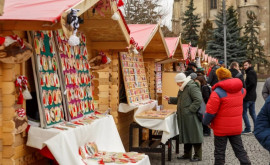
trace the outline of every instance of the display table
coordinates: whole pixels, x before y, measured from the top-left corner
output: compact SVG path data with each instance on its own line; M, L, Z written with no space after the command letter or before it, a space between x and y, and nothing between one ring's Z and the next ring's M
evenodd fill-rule
M144 106L140 107L135 111L134 115L134 119L137 123L143 127L150 129L155 130L163 131L161 142L164 144L171 138L179 134L178 126L177 121L177 116L175 113L167 117L163 120L164 119L149 119L137 118L136 115L141 113L144 111L148 110L153 109L153 105L147 105L149 106ZM155 101L155 105L157 104Z
M102 118L94 121L94 122L88 125L79 126L75 128L70 128L67 130L60 130L52 128L48 129L44 129L37 127L30 127L28 134L27 146L33 147L34 148L41 149L46 146L47 146L57 161L61 165L86 165L82 161L78 151L79 147L83 145L88 142L95 142L97 145L99 150L103 151L112 152L125 152L125 151L114 121L112 115L107 116Z
M135 122L136 122L143 127L154 130L164 131L163 132L161 141L164 145L168 140L168 139L172 138L179 134L178 126L177 121L177 116L175 113L167 117L163 120L164 119L149 119L137 118L136 115L139 114L144 111L153 109L153 108L157 106L157 102L156 100L152 100L154 101L148 104L137 106L130 106L127 104L121 103L119 106L119 110L117 111L121 112L126 113L132 110L135 110L134 117Z
M136 118L135 116L135 121L140 125L143 127L153 130L156 130L163 131L162 136L161 142L164 144L171 138L172 138L179 134L178 126L177 121L177 116L175 113L167 117L163 120L164 119L150 119Z

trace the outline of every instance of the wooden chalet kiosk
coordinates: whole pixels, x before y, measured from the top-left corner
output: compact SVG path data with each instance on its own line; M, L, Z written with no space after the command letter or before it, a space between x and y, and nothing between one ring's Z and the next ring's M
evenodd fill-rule
M131 31L131 37L135 39L134 40L138 42L138 46L142 48L141 52L143 56L145 64L146 74L148 82L149 90L151 99L158 100L158 97L156 89L156 62L169 57L169 51L162 32L159 24L132 24L128 25Z
M53 53L61 51L63 53L56 58L60 61L52 61L52 70L56 70L53 74L59 74L59 78L63 80L59 92L63 92L63 98L59 99L64 109L68 109L69 100L65 93L68 85L64 80L66 74L62 60L68 57L70 51L79 51L84 55L79 57L87 60L96 59L100 55L105 55L110 62L104 63L104 69L96 63L92 69L88 70L83 68L79 73L83 75L93 75L90 85L94 93L89 101L89 108L87 102L87 109L92 110L96 109L101 113L111 108L111 113L119 131L125 147L128 143L127 137L129 122L133 122L133 114L118 114L119 94L119 76L120 72L119 57L118 53L122 51L126 51L130 42L129 29L115 1L107 0L81 0L53 1L11 0L5 2L4 13L0 18L0 34L1 38L12 35L16 35L19 37L14 39L19 43L24 43L27 46L31 44L27 58L23 58L16 62L19 56L13 54L5 53L5 47L1 46L0 50L6 54L0 54L0 87L0 163L7 165L16 164L20 165L29 164L41 164L48 161L40 154L39 150L26 146L27 138L27 129L20 127L22 123L13 121L19 115L17 105L21 95L16 83L18 75L25 75L28 79L28 83L29 93L38 92L39 86L43 83L35 73L38 73L38 69L49 70L35 63L35 59L44 45L44 51L51 51ZM79 9L77 15L84 19L84 23L80 25L77 34L84 43L85 49L81 50L71 49L64 40L66 36L70 36L73 34L65 26L68 15L72 9ZM66 117L71 111L60 111L65 117L61 116L59 120L76 118L73 113L70 117ZM56 119L48 121L48 117L44 117L45 123L45 128L53 127L52 123L56 123ZM20 107L28 111L33 105L28 105L24 99ZM43 46L41 41L37 44L35 39L45 36ZM10 56L16 56L11 61L7 62L6 58ZM40 66L33 71L32 65ZM121 143L123 145L120 138L114 144ZM56 45L51 44L51 40L55 40ZM65 153L52 153L54 156ZM56 67L55 62L60 66L60 70ZM145 159L143 164L150 164ZM36 100L39 98L34 95L32 95ZM44 44L48 40L49 46ZM108 132L105 127L103 131ZM107 137L96 137L101 139ZM73 161L79 159L74 157ZM89 81L87 78L82 81ZM23 130L18 133L18 129ZM109 126L114 125L106 123ZM117 136L118 131L115 129ZM25 40L23 42L19 38ZM33 127L31 125L30 132ZM64 105L66 101L67 105Z

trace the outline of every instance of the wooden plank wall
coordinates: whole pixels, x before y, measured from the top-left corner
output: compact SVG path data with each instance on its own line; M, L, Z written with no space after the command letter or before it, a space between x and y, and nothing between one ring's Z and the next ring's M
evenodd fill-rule
M25 132L16 135L14 134L15 126L13 119L15 112L14 104L16 103L15 86L14 82L17 75L23 74L24 64L1 64L2 70L1 75L1 85L2 91L1 89L2 101L2 113L0 119L1 128L0 137L0 148L1 154L2 164L9 165L15 165L13 164L19 165L34 164L37 162L42 163L41 159L44 158L39 154L38 150L31 148L26 146L27 137ZM25 103L24 106L25 108Z
M3 145L2 138L2 123L3 117L2 112L3 114L2 101L2 73L3 75L2 70L2 66L0 62L0 162L2 162L2 155L3 147L2 143Z

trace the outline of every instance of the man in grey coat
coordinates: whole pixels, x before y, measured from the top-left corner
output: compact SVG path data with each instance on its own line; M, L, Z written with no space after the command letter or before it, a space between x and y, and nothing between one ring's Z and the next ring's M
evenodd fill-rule
M268 78L267 78L263 87L262 94L262 95L265 101L270 94L270 77Z

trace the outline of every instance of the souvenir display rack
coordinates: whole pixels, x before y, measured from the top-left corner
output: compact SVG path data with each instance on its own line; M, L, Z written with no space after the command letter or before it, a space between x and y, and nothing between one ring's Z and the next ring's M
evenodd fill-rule
M34 61L32 60L33 67L35 74L36 79L36 83L37 95L40 95L38 100L41 123L41 126L44 127L51 126L60 123L64 120L65 102L62 96L62 87L58 68L59 68L55 46L53 36L53 31L38 31L33 33L33 41L35 50Z
M92 87L91 83L92 79L89 69L90 67L87 60L86 37L81 33L78 34L81 42L78 46L70 46L61 29L55 32L49 31L38 31L33 33L33 41L35 49L34 62L32 59L32 63L36 79L36 87L39 98L39 109L42 127L49 127L62 122L65 120L68 121L82 117L94 111L94 107L92 95Z
M149 93L148 86L146 78L145 69L142 55L138 54L139 55L132 54L134 53L121 52L120 55L123 77L126 91L127 99L129 105L134 105L139 104L142 102L149 101Z
M87 60L86 38L84 34L78 33L81 43L77 46L71 46L68 44L68 40L64 35L62 30L56 31L57 42L59 49L59 53L61 60L61 66L60 70L63 75L64 79L63 83L64 85L68 105L67 108L69 116L73 119L79 118L86 114L93 112L94 108L92 93L92 87L91 82L92 78L89 71L90 67Z
M155 64L156 79L156 92L158 93L162 93L162 65L158 63Z
M150 110L144 111L140 113L137 115L135 116L138 118L153 119L164 119L170 115L176 112L176 110L172 109L166 109L168 110L164 110L158 111Z

